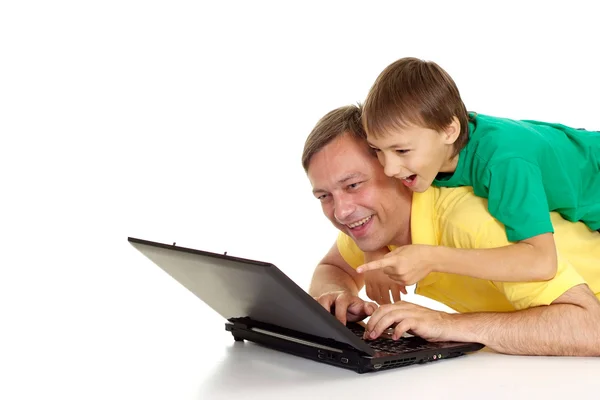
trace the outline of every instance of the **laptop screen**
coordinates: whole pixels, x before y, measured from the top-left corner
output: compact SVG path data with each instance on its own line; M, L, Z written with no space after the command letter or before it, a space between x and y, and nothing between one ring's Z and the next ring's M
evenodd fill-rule
M222 255L208 252L168 245L133 238L129 238L129 242L152 261L226 319L249 317L253 320L278 326L324 338L330 338L350 345L367 353L373 353L368 345L359 339L304 291L272 264Z

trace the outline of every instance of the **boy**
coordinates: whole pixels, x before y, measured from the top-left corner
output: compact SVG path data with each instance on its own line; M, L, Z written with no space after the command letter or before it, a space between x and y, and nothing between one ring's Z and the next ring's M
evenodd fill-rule
M376 261L368 262L356 270L362 272L383 268L390 278L405 285L413 284L431 271L441 271L500 281L529 281L550 279L556 274L557 262L550 211L556 211L569 221L582 221L592 230L600 230L600 133L580 130L557 124L534 121L519 121L467 112L454 81L441 67L434 63L412 58L403 58L389 65L376 80L365 101L362 117L368 140L388 176L394 176L413 191L422 192L432 185L449 187L472 186L475 194L488 199L488 209L495 218L504 224L508 238L513 244L505 247L474 250L408 246L400 247ZM368 259L382 257L382 252ZM529 268L514 268L523 264Z

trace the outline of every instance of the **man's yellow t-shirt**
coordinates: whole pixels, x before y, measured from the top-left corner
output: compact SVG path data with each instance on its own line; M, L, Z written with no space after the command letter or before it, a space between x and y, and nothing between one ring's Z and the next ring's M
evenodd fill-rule
M556 276L552 280L540 282L498 282L445 273L431 273L417 284L416 293L443 303L459 312L492 311L512 311L550 304L570 288L585 282L600 300L600 233L591 230L581 222L575 223L564 220L558 213L550 213L555 232L554 236L558 253L558 268ZM425 193L413 193L411 216L411 235L413 244L439 245L457 248L489 248L509 245L503 225L493 218L487 210L487 201L473 194L472 187L442 188L432 186ZM338 249L345 260L351 267L356 268L363 263L364 255L349 236L341 232L337 240ZM388 246L392 251L395 246Z

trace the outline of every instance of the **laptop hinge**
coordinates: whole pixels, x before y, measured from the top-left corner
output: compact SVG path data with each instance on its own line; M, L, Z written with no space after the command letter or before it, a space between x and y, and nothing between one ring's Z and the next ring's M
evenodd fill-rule
M259 328L250 328L252 331L263 334L268 335L289 341L325 350L334 351L334 352L343 353L343 350L324 345L298 338L285 335Z
M308 345L312 347L326 349L337 352L350 351L355 352L366 358L372 358L372 355L354 347L346 343L342 343L333 339L325 339L316 337L312 340L311 335L293 331L287 329L253 320L247 317L228 318L229 324L226 324L226 330L239 329L252 331L291 341Z

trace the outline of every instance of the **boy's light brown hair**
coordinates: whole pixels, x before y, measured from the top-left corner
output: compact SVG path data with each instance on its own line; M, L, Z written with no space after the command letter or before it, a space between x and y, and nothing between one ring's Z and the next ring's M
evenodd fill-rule
M319 120L307 138L305 144L302 155L302 162L305 172L308 172L308 167L313 156L335 139L345 134L349 134L358 139L364 140L366 145L366 133L361 122L362 105L358 104L345 106L332 110Z
M362 121L367 134L375 137L379 137L389 134L395 130L404 128L408 125L415 125L439 131L447 127L452 121L455 116L460 123L460 134L454 145L454 155L458 154L468 141L468 114L457 87L454 81L447 72L434 62L409 57L400 59L391 64L379 75L368 94L363 107Z

